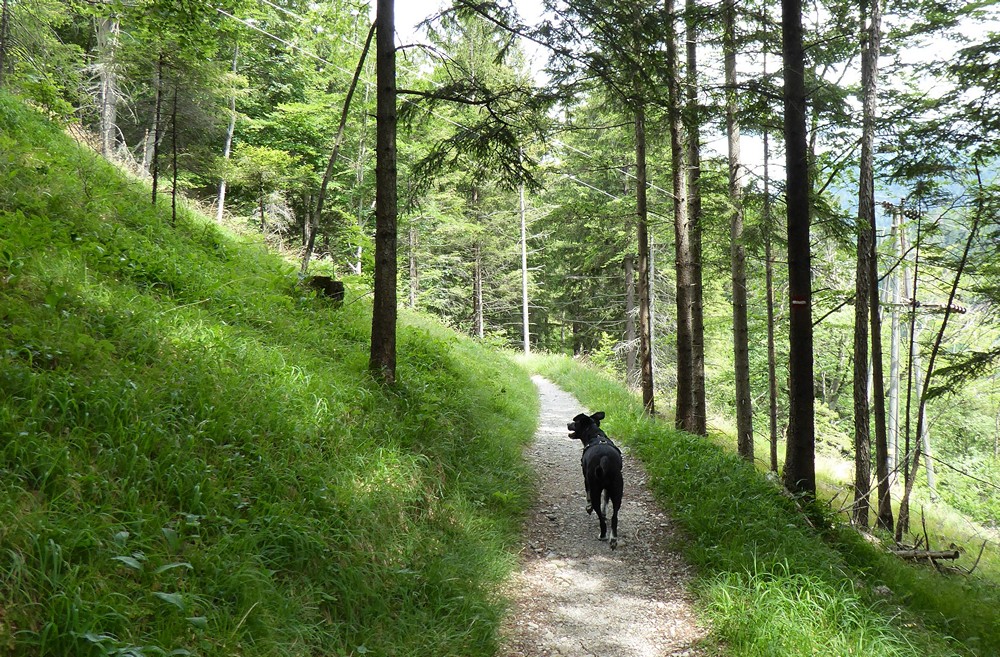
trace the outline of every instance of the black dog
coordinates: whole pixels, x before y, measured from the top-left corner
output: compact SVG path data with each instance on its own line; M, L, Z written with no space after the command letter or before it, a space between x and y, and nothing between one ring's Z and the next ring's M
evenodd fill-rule
M570 432L569 437L581 441L583 448L581 459L586 493L588 514L596 509L600 524L600 540L608 540L607 513L607 506L610 501L613 507L611 522L610 547L614 550L617 546L617 529L618 513L623 497L622 455L620 450L600 427L600 422L605 416L605 412L598 412L592 415L579 414L567 425Z

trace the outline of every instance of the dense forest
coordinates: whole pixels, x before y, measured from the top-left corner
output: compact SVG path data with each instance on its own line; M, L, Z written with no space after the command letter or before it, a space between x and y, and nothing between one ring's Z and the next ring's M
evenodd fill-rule
M240 234L256 235L296 264L299 279L322 275L346 283L346 305L373 298L369 369L387 384L396 381L396 311L418 310L496 349L571 354L640 392L646 413L671 416L677 428L698 435L725 435L742 457L778 474L792 494L817 496L816 469L829 467L833 495L858 528L877 527L905 543L920 530L909 500L952 508L995 553L1000 497L1000 183L998 175L1000 16L991 3L786 1L619 3L602 0L545 0L541 19L526 21L515 2L455 1L434 9L412 37L395 34L392 2L228 0L3 0L0 28L0 90L14 94L150 189L149 205L169 209L176 224L190 202ZM8 246L0 250L0 289L13 283L20 260Z

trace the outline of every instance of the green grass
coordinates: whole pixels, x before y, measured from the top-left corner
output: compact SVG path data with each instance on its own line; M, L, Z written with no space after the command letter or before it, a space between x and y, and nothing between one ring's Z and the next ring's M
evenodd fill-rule
M400 384L384 389L366 374L371 312L364 282L348 281L347 303L339 308L297 286L294 267L270 254L257 239L235 236L186 208L172 226L167 202L154 211L145 186L129 180L13 99L0 93L0 654L35 655L492 655L504 602L496 591L515 563L510 549L532 489L519 449L532 435L538 405L534 389L522 368L421 316L403 316L398 335Z
M528 367L548 377L578 397L587 407L609 413L602 424L613 437L630 445L649 471L654 491L686 534L678 546L698 571L696 589L702 609L712 625L712 638L724 653L739 656L929 656L974 655L989 657L1000 654L1000 594L995 583L977 577L945 576L925 567L907 565L865 541L850 529L837 528L826 510L813 505L806 515L766 476L714 441L674 431L670 423L643 417L640 400L606 377L565 357L537 357L524 360ZM881 585L892 590L888 598L879 597L875 589Z

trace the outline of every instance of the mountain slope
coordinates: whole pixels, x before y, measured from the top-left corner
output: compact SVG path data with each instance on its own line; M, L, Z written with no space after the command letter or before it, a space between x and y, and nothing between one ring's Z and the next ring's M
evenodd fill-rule
M151 208L148 192L7 95L0 94L0 564L0 653L51 655L199 654L284 655L301 654L492 655L501 605L494 588L513 563L506 544L526 503L530 482L519 461L520 447L531 435L537 403L528 375L509 362L419 316L404 317L399 330L399 386L383 390L366 374L371 306L364 289L350 287L342 309L299 288L294 269L253 239L234 236L187 209L172 226L169 212Z

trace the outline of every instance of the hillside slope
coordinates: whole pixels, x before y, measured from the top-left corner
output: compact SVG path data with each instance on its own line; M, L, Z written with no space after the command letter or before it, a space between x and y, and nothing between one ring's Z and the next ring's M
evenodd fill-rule
M527 374L506 360L418 316L400 320L398 387L383 390L366 374L371 304L363 289L350 289L341 309L298 288L294 269L251 239L235 237L188 210L171 226L169 211L153 210L146 187L131 181L7 95L0 96L0 655L198 655L492 655L501 603L494 588L514 562L506 550L531 487L518 458L534 427L537 400Z

